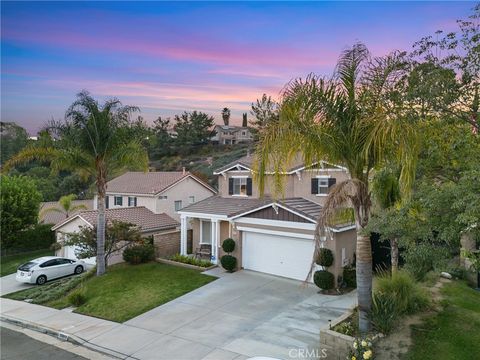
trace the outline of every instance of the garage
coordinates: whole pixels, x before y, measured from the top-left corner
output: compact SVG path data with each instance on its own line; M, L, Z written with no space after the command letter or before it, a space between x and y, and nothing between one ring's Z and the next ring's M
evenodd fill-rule
M304 238L292 236L278 235L249 231L242 231L242 261L244 269L252 270L298 280L305 280L310 269L314 248L314 244L313 239Z

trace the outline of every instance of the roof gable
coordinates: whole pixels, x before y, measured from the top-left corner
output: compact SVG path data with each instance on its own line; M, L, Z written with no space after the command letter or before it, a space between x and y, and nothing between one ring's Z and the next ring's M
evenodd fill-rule
M187 178L192 178L201 185L209 189L212 193L216 193L216 190L190 173L181 171L177 172L127 172L124 174L111 180L107 184L107 193L143 194L152 196L160 193L170 188L179 182Z
M304 218L295 213L281 207L275 206L274 204L270 204L270 206L264 208L250 213L243 217L262 219L274 220L294 222L307 223L312 223L311 221Z

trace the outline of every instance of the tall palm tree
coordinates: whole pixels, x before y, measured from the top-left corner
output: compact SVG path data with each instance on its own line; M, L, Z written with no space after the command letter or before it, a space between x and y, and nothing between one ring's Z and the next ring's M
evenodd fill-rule
M66 219L67 218L74 213L75 213L81 210L87 210L88 208L83 204L73 205L73 201L78 197L74 194L69 194L71 195L66 195L61 197L58 202L59 207L53 207L42 209L40 213L43 215L52 212L56 212L64 214Z
M231 113L230 109L226 107L224 108L223 108L221 112L223 121L224 121L224 125L228 126L229 125L229 121Z
M279 120L269 124L262 132L256 154L255 174L262 194L267 171L274 172L274 193L281 194L285 178L283 174L299 152L307 163L322 160L345 166L351 178L336 185L327 198L317 224L315 235L316 248L314 258L318 255L322 235L330 236L329 227L333 222L340 208L353 207L357 231L356 254L359 327L363 333L370 329L368 317L372 299L372 258L370 238L363 230L369 221L371 202L369 187L369 180L372 169L379 167L386 161L396 160L401 168L400 178L402 191L408 192L413 180L416 161L417 143L414 129L402 106L402 89L406 66L401 53L394 53L382 58L371 58L367 49L363 44L357 44L341 53L333 78L328 79L310 75L305 79L294 79L283 89Z
M57 138L53 145L48 145L44 147L33 146L27 147L10 160L6 165L7 169L15 165L33 160L49 161L53 171L67 170L75 172L85 179L94 177L98 196L97 241L97 276L105 274L105 199L107 179L128 169L141 169L146 170L148 166L148 156L141 144L141 139L132 138L130 115L139 109L131 106L123 106L117 98L109 99L101 106L86 90L78 93L77 98L69 108L63 121L54 121L49 125L49 129Z

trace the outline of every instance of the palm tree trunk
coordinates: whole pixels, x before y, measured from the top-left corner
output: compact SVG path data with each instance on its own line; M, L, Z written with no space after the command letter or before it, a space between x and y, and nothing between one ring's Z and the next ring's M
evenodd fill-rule
M97 253L96 260L97 272L97 276L100 276L106 273L105 250L105 206L106 184L106 178L104 168L101 164L97 164L97 177L96 181L98 198L97 205L98 212L97 219Z
M371 308L372 300L372 282L373 278L372 269L372 252L370 238L369 236L360 235L362 228L359 232L357 229L356 260L356 270L357 292L358 300L359 322L359 329L361 333L367 333L370 329L370 321L368 316Z
M390 242L391 250L391 268L392 274L398 271L399 250L398 247L398 240L397 238L393 238Z

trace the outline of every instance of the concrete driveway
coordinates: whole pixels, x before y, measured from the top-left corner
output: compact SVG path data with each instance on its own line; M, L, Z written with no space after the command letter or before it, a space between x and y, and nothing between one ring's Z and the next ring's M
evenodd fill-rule
M240 271L229 275L214 268L214 274L221 277L216 281L128 321L121 326L125 331L127 327L148 334L156 333L155 339L136 351L130 353L131 358L146 359L213 359L217 360L230 359L244 359L254 356L268 356L283 359L294 358L300 349L316 349L319 345L319 330L328 326L328 321L334 319L342 314L356 302L356 292L341 296L319 295L316 286L305 286L299 282L247 271ZM93 343L108 347L105 341L114 338L129 348L130 335L117 328L118 333L113 338L109 331L89 341Z
M18 282L15 279L16 274L9 274L11 275L7 275L0 278L0 296L26 289L32 287L33 285Z

